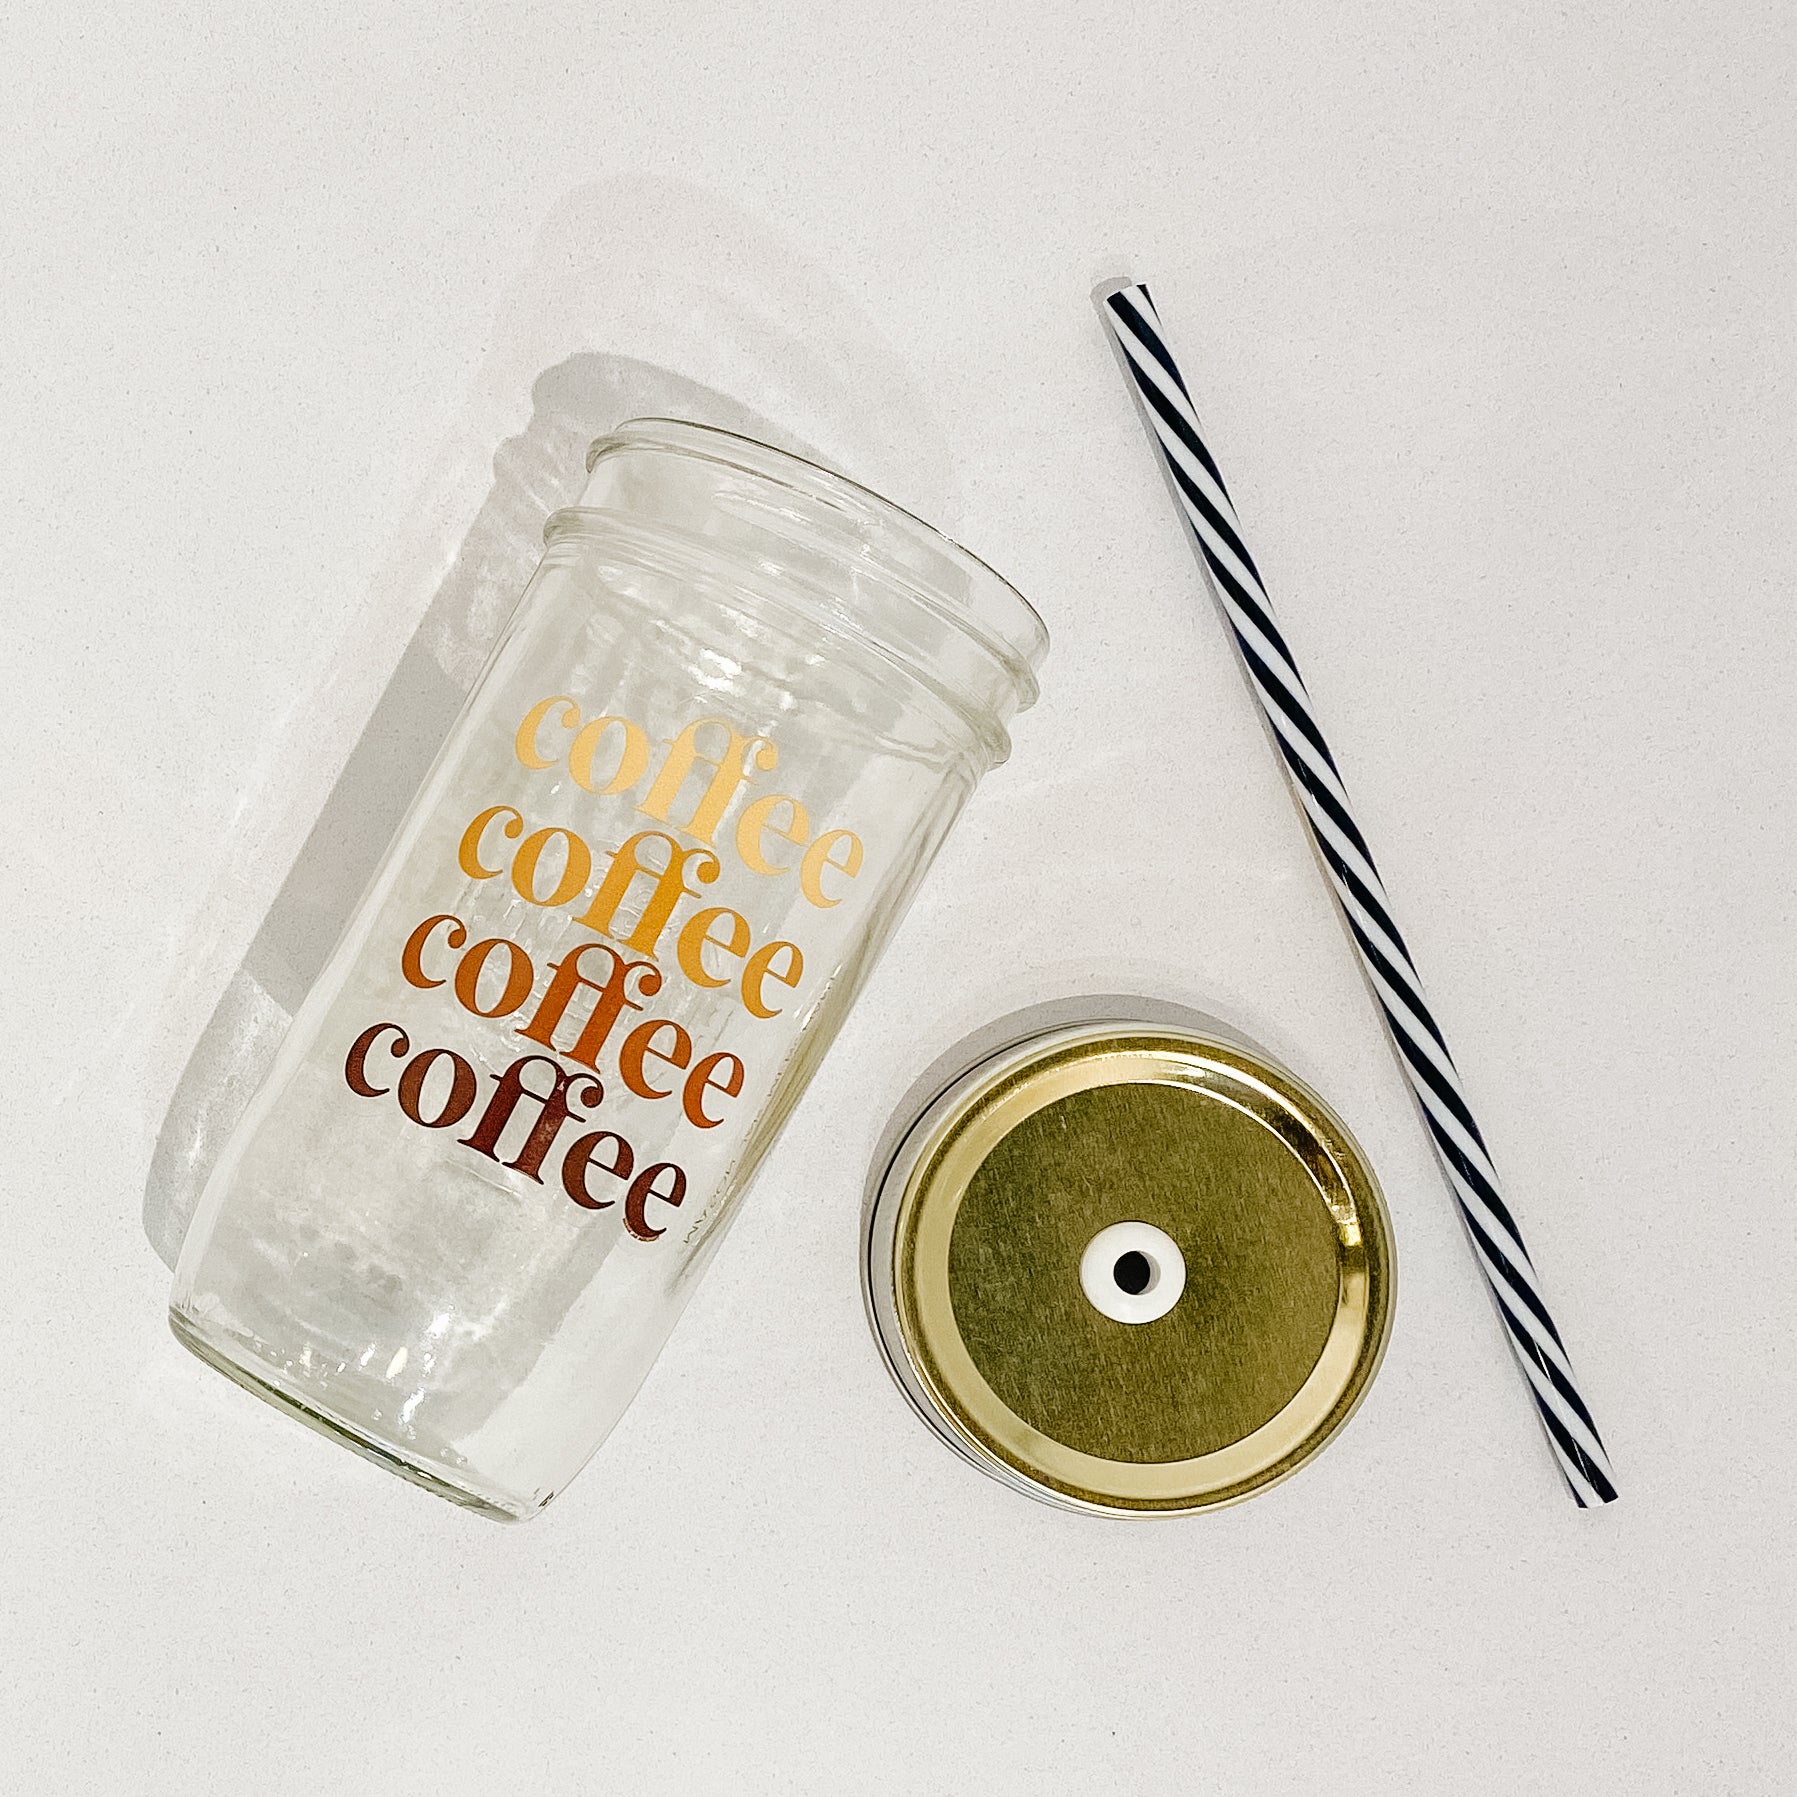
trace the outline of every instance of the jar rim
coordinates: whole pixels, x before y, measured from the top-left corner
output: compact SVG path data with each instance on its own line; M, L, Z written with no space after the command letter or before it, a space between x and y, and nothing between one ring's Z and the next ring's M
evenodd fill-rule
M919 539L962 571L968 581L965 601L918 584L911 570L891 570L918 598L949 617L1009 667L1017 681L1023 708L1033 702L1039 689L1036 674L1050 641L1046 623L1022 593L984 560L912 512L846 476L796 454L723 428L665 416L648 415L629 419L590 444L585 462L589 473L602 455L623 448L662 449L715 461L774 482L876 525L893 526Z

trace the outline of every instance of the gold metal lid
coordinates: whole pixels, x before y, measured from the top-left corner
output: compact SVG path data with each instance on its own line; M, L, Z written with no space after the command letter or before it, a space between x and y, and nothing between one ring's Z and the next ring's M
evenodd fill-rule
M1371 1171L1343 1124L1315 1093L1246 1043L1165 1025L1102 1022L1041 1032L991 1055L944 1090L903 1138L869 1206L865 1274L873 1327L900 1385L937 1432L986 1470L1050 1502L1105 1512L1188 1512L1232 1503L1291 1474L1348 1420L1376 1370L1388 1335L1392 1273L1389 1221Z

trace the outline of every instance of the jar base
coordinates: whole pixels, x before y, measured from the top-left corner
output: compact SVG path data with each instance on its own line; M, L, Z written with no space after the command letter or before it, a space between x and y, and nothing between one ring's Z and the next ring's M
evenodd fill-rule
M236 1357L230 1346L207 1335L197 1320L172 1307L167 1314L172 1334L196 1357L266 1403L389 1472L457 1506L496 1521L511 1523L527 1521L545 1505L512 1505L451 1480L433 1468L407 1458L390 1443L371 1436L283 1388L266 1370L253 1370Z

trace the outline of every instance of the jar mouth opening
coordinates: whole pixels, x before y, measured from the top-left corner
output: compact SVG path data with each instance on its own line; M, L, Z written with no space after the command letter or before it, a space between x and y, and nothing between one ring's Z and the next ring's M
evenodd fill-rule
M589 474L600 457L620 448L662 450L709 460L763 479L844 516L860 530L864 553L919 601L951 620L1002 663L1017 682L1021 708L1032 704L1039 690L1036 674L1049 641L1046 624L1025 596L986 562L919 517L850 478L789 452L721 428L668 417L632 418L590 444L586 460ZM960 591L949 590L915 565L917 551L945 562L954 572Z

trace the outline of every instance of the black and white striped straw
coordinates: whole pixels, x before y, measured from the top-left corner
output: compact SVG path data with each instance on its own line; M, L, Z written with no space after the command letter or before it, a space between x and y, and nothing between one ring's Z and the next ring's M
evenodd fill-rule
M1144 285L1102 287L1095 297L1120 349L1171 482L1292 784L1455 1197L1463 1223L1566 1483L1580 1506L1609 1503L1617 1496L1606 1451L1576 1379L1440 1029L1433 1018L1366 842L1355 822L1338 769L1315 718L1310 697L1276 621L1216 463L1206 447L1188 389L1164 343L1161 324Z

